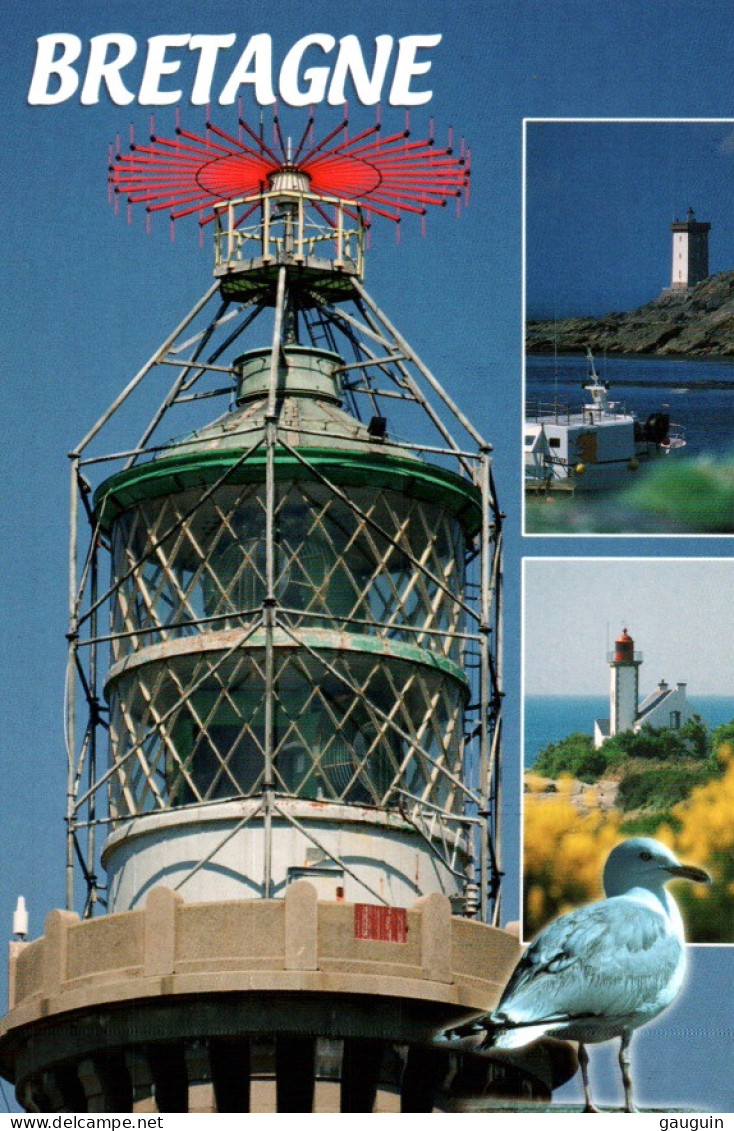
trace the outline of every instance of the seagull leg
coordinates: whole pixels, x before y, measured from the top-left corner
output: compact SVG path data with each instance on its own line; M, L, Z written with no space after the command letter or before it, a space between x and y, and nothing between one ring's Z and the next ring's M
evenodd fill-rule
M621 1071L624 1088L625 1100L625 1112L632 1113L636 1111L632 1098L632 1080L630 1070L630 1057L629 1048L631 1041L632 1034L631 1030L627 1029L622 1032L619 1056L619 1063Z
M579 1043L578 1050L578 1060L581 1071L584 1091L585 1104L584 1113L598 1113L599 1109L595 1108L592 1102L589 1081L588 1069L589 1057L584 1043Z

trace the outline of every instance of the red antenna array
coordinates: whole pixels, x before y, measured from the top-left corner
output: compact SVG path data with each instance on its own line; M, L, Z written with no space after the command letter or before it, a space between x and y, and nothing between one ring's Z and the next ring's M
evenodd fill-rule
M296 145L284 138L276 110L272 145L266 143L262 126L257 132L240 116L238 120L238 137L226 132L207 118L205 136L185 130L177 121L174 138L158 137L151 122L150 144L137 144L132 134L128 153L116 152L111 160L109 179L112 192L126 196L129 205L144 204L148 213L168 210L172 221L199 212L201 225L214 218L212 212L202 218L201 213L219 203L269 190L269 179L279 171L294 170L307 175L312 194L359 202L365 211L399 223L404 212L425 216L429 206L445 206L450 198L456 198L458 207L469 198L470 155L462 140L459 156L454 155L451 143L441 149L434 144L432 120L428 138L412 140L407 119L404 129L383 138L380 121L348 138L349 117L314 144L313 117L311 113Z

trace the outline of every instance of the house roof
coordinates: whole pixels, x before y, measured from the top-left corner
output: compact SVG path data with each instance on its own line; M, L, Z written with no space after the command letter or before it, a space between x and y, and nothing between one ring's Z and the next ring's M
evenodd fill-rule
M642 720L667 699L676 689L667 687L663 689L658 688L645 699L639 706L637 717L638 722Z

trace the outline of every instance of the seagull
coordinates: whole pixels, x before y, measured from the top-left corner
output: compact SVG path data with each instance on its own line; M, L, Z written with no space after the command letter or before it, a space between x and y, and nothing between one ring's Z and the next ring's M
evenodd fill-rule
M619 1057L627 1112L634 1112L629 1054L632 1031L655 1018L674 1001L682 987L686 965L686 951L681 912L664 885L673 878L710 883L710 876L702 869L681 864L667 847L652 838L630 838L615 847L606 861L602 881L607 899L580 908L554 921L540 933L516 966L496 1009L485 1021L487 1035L483 1047L519 1048L547 1034L579 1042L578 1058L582 1074L586 1112L594 1112L589 1084L587 1044L621 1038Z

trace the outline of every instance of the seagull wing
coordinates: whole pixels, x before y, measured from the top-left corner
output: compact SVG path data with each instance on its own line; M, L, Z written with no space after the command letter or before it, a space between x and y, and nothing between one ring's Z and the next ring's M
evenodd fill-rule
M681 942L666 915L624 895L585 907L555 921L538 936L519 962L491 1019L495 1027L508 1028L543 1027L544 1031L563 1030L564 1024L601 1017L607 1023L642 1015L640 1021L653 1017L674 999L683 977L684 950Z

